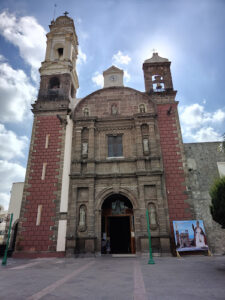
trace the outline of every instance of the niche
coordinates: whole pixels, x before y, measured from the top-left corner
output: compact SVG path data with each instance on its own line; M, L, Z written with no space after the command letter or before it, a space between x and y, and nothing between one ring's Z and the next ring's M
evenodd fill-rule
M149 219L150 227L152 230L156 229L158 225L157 224L157 214L156 207L154 203L149 203L148 205Z
M142 138L143 150L144 155L149 155L150 151L149 142L149 126L147 124L143 124L141 127Z
M88 128L84 128L82 129L81 138L81 147L82 147L81 151L81 155L83 158L87 158L88 156L88 140L89 132Z
M140 104L139 107L139 112L141 113L145 113L146 111L146 109L145 104Z
M85 107L83 110L83 115L86 117L90 116L89 115L89 111L88 107Z
M82 204L79 209L79 219L78 230L81 232L86 231L87 228L86 223L87 215L87 211L86 206Z

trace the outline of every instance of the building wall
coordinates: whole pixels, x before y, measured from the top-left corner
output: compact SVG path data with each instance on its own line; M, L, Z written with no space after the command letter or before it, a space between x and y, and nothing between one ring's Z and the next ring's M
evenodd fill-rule
M21 207L22 202L23 190L24 186L24 182L17 182L12 184L11 194L9 206L8 213L11 214L13 213L13 218L12 225L13 227L14 222L18 220L19 220Z
M221 229L221 226L213 220L211 216L210 209L211 199L209 194L209 190L214 181L214 179L219 177L217 162L225 162L225 153L220 151L221 147L220 148L221 142L210 142L206 143L190 143L184 144L185 153L187 161L188 177L188 187L190 194L192 198L194 209L196 219L203 219L208 239L209 246L214 253L223 254L225 253L225 229Z
M73 119L74 121L71 170L71 186L68 213L67 244L67 252L73 253L79 238L86 241L85 251L101 252L101 211L102 205L107 196L114 194L120 194L126 196L130 201L134 209L134 215L136 247L136 251L148 251L148 244L147 225L145 215L149 203L154 203L157 210L157 216L158 226L152 230L152 237L157 238L162 252L170 252L169 243L170 235L167 200L165 190L165 182L163 178L163 171L156 112L156 106L149 96L129 88L116 87L103 89L92 94L80 101L75 110ZM107 138L108 134L123 134L123 157L108 158L108 147ZM80 205L85 205L87 213L87 230L79 230L79 209ZM149 139L149 153L144 153L142 125L147 125L147 132L143 135ZM84 138L88 145L88 152L86 156L82 156L82 133L84 129L89 131ZM139 104L144 104L146 110L143 114L139 112ZM114 115L111 108L115 104L118 110ZM84 117L84 108L88 108L89 115ZM92 246L90 241L92 238Z

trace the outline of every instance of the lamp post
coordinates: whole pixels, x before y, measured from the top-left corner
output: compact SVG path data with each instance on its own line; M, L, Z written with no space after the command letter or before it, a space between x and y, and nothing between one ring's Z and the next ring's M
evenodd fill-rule
M149 245L149 259L148 264L155 264L154 260L153 259L152 253L151 240L150 226L149 221L149 216L148 209L146 209L147 226L148 231Z

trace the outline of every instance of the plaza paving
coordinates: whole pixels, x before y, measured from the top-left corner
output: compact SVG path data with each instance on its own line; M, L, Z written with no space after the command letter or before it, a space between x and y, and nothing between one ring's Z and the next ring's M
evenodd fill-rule
M56 258L27 260L17 259L8 259L8 265L0 267L0 299L28 299L32 300L43 299L49 300L54 299L123 299L145 300L190 299L208 299L212 300L217 299L225 299L225 256L218 257L196 256L191 256L180 258L169 257L155 258L155 265L147 265L148 257L126 258L115 258L109 257L87 258Z

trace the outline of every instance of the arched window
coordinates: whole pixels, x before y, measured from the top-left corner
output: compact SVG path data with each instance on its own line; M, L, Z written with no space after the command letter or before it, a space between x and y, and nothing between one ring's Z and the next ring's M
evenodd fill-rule
M49 82L49 89L59 89L60 87L60 82L58 77L52 77Z

